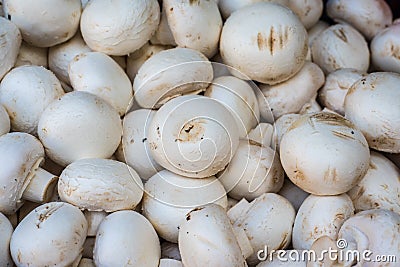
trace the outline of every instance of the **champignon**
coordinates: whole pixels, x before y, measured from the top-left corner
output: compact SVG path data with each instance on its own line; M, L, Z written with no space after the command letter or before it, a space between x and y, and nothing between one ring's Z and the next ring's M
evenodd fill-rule
M329 27L329 24L322 20L319 20L314 26L309 29L308 30L308 44L310 49L308 50L311 52L310 50L313 42L321 33Z
M322 0L289 0L288 7L298 16L305 27L307 29L309 29L317 23L321 16L323 11L323 4L324 4Z
M25 42L22 42L19 51L17 59L14 67L16 67L26 65L33 65L42 66L46 68L48 67L48 49L46 48L37 47L30 45Z
M0 16L0 76L0 81L9 70L15 65L22 40L20 31L15 24L4 18Z
M390 72L395 72L400 73L400 23L396 23L380 31L376 34L372 40L370 45L371 53L371 57L373 66L380 70Z
M159 45L157 44L165 45L176 46L176 41L175 43L174 37L169 26L167 17L166 12L163 6L162 7L160 17L160 22L157 29L155 33L150 40L151 44L152 44Z
M272 146L277 148L275 150L279 152L280 148L280 144L283 136L290 127L294 121L295 122L302 115L298 114L295 114L291 113L289 114L285 114L283 115L275 121L274 125L274 129Z
M244 7L255 3L262 2L269 2L287 6L289 5L289 0L217 0L218 4L221 14L222 15L224 19L226 19L234 12Z

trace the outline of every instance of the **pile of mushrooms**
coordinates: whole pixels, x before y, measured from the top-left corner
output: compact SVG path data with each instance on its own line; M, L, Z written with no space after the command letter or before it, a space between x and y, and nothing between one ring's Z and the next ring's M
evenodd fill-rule
M84 267L129 266L152 267L260 267L283 266L320 267L377 266L395 267L400 265L400 25L399 12L389 0L97 0L0 0L0 266L60 266ZM348 257L333 258L323 252L331 250ZM311 254L316 258L292 257Z

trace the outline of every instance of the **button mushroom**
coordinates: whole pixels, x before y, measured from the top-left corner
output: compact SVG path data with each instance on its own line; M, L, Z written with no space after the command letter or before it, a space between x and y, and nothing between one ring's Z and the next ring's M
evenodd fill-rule
M85 210L84 213L88 226L87 236L90 237L96 236L98 228L100 224L103 220L103 219L109 214L103 211L91 211Z
M285 114L283 115L275 121L274 125L273 142L273 147L276 147L276 150L279 151L282 138L288 129L289 129L293 122L295 122L302 115L298 114L295 114L291 113L289 114Z
M226 19L234 12L244 7L255 3L262 2L269 2L287 6L289 5L289 0L218 0L218 5L221 13L224 19Z
M26 65L33 65L42 66L46 68L48 67L48 50L47 48L43 48L37 47L30 45L23 41L19 50L18 56L14 67L16 67Z
M17 58L22 39L21 34L19 30L15 24L0 16L0 75L0 81L7 72L15 65Z
M289 0L288 7L298 16L305 27L307 29L309 29L317 23L322 14L323 10L323 1L321 0Z
M9 267L13 266L13 263L10 252L10 242L12 234L14 230L13 227L7 217L0 212L0 265L2 266Z
M9 132L10 130L10 119L8 114L5 108L1 105L0 106L0 136Z

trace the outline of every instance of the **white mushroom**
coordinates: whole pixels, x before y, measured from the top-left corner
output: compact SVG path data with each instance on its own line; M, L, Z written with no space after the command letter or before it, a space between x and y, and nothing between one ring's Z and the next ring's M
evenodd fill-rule
M276 147L276 151L280 151L280 144L283 136L290 127L294 121L295 122L302 115L298 114L295 114L291 113L289 114L285 114L283 115L275 121L274 125L274 129L272 147Z
M156 174L145 183L145 194L143 200L143 214L153 225L161 237L168 241L177 243L178 239L178 230L187 213L193 208L210 203L215 203L226 209L227 205L227 199L226 192L222 184L213 176L202 179L187 178L165 170Z
M30 133L36 135L38 122L44 110L54 101L63 95L64 93L60 83L54 74L43 67L37 66L31 66L27 65L12 69L3 79L0 84L0 102L5 108L10 116L11 128L14 131L18 131Z
M288 6L289 4L289 0L219 0L218 3L219 8L222 15L224 19L226 19L234 12L244 7L255 3L262 2L269 2L283 5Z
M121 0L116 3L111 0L94 0L89 1L82 13L80 28L84 39L87 44L92 50L105 53L111 55L125 55L133 52L143 46L151 37L157 29L160 18L160 8L157 0L145 0L139 1Z
M292 205L297 213L301 205L304 201L309 195L310 194L306 192L294 184L289 179L285 178L284 181L283 185L278 194L286 198Z
M354 28L348 25L336 24L323 31L312 43L311 49L313 62L319 65L323 71L327 74L341 68L353 68L365 73L369 66L369 51L367 43L362 35Z
M199 52L188 48L175 48L162 51L151 57L141 66L134 80L133 86L135 93L135 99L139 105L145 108L159 108L162 104L175 97L180 95L192 93L204 90L213 79L213 69L211 64L205 56Z
M78 29L80 20L81 10L81 4L80 0L72 0L68 1L60 0L39 0L34 2L22 0L4 0L4 13L11 21L15 23L21 32L25 42L38 47L49 47L66 41L72 37Z
M269 147L265 147L260 144L245 140L241 140L237 151L225 170L218 175L218 179L224 186L230 197L240 200L241 198L245 198L250 201L258 197L264 193L275 193L279 191L283 184L284 178L284 172L279 159L279 155Z
M325 30L329 27L329 24L324 21L320 20L314 26L309 29L308 30L308 44L310 48L309 51L310 51L313 41Z
M0 136L9 132L10 130L10 119L8 114L5 108L1 105L0 106Z
M400 23L392 25L389 27L378 32L372 40L370 45L372 62L374 67L378 68L380 70L391 72L395 72L400 73Z
M288 80L278 84L272 85L260 84L260 88L263 96L258 98L261 114L264 119L267 119L271 110L276 120L284 114L292 113L296 113L300 111L304 105L308 103L317 92L320 87L324 84L325 79L324 74L320 68L316 64L307 61L299 72L293 77Z
M161 259L159 265L159 267L183 267L182 263L179 261L172 259Z
M221 206L214 204L208 204L208 205L196 208L189 212L184 219L179 231L179 247L182 258L182 262L184 266L219 266L242 267L248 267L238 242L235 237L234 230L225 211Z
M380 31L392 23L393 16L390 7L385 0L328 0L326 6L326 11L328 16L338 23L344 23L349 24L359 31L369 40L370 40Z
M83 214L79 209L67 203L57 202L51 202L42 205L31 212L16 228L11 238L10 247L13 260L17 266L68 266L80 260L82 247L86 237L87 227L87 223Z
M176 46L176 41L175 43L174 37L169 26L167 16L164 7L162 6L160 17L160 22L156 31L152 38L151 37L150 41L152 44L156 44Z
M318 112L322 111L322 108L317 101L317 94L315 94L309 101L308 103L304 104L302 108L300 109L299 114L304 115L302 114L306 114Z
M161 243L161 258L176 259L174 260L181 261L181 257L178 244L176 243L172 243L167 241L163 241L165 242Z
M323 1L321 0L289 0L289 2L288 7L298 16L305 27L307 29L309 29L317 23L321 16L323 11Z
M121 67L110 57L103 53L97 52L86 52L75 57L69 64L68 72L71 84L75 91L83 91L91 93L98 96L110 104L122 116L127 112L131 103L133 95L132 85L130 79Z
M97 233L93 258L96 266L100 267L111 266L135 266L158 267L161 252L159 240L155 230L147 219L135 211L118 211L107 216L100 225Z
M371 154L369 169L361 181L356 186L351 189L348 193L354 204L356 212L377 208L390 210L400 214L400 169L394 165L391 161L379 153L372 151Z
M11 258L10 249L10 242L12 234L14 230L13 227L7 217L5 216L0 212L0 265L8 267L9 266L13 266L13 262Z
M100 211L113 212L119 210L130 209L134 209L141 200L143 195L143 184L135 170L124 163L108 159L94 159L84 159L78 160L72 163L65 168L59 178L58 187L58 191L62 201L68 202L82 209L86 209L90 211Z
M26 42L22 42L21 46L19 50L18 56L14 67L16 67L26 65L33 65L42 66L46 68L48 67L48 49L46 48L37 47L27 44Z
M43 162L44 154L44 150L42 145L37 138L26 133L13 132L0 136L0 164L1 168L0 179L2 194L0 194L0 212L8 214L15 212L23 203L22 199L30 200L36 202L46 202L50 199L58 178L38 166Z
M65 166L77 160L85 158L107 158L111 157L117 148L120 142L122 133L122 128L121 121L117 112L112 107L99 97L86 92L75 91L67 94L50 104L42 114L38 126L38 133L39 137L46 149L46 154L54 161L60 165Z
M400 153L400 104L399 106L400 92L399 88L400 80L400 74L380 72L381 73L372 73L353 84L346 96L344 105L346 118L350 120L357 128L361 130L367 140L370 147L377 150L392 153Z
M22 39L21 34L19 30L15 24L4 18L0 16L0 81L7 72L15 65L17 58Z
M315 240L322 236L328 236L333 239L337 239L338 232L344 221L354 214L354 208L351 198L346 194L343 194L335 196L317 196L311 195L306 198L300 207L297 213L293 229L292 238L293 247L296 249L309 250Z
M240 139L246 137L247 133L259 123L260 117L260 113L257 99L252 87L246 82L233 76L222 76L213 80L211 85L207 89L204 94L204 95L216 100L225 105L231 112L234 115L239 132Z
M216 100L206 97L205 96L181 96L171 100L162 106L154 116L150 123L148 131L148 139L151 153L156 162L166 169L185 176L191 177L202 178L212 176L225 168L232 158L239 144L239 134L234 117L225 106Z
M250 130L247 136L245 137L251 142L253 142L258 143L265 147L271 147L274 151L275 149L272 138L273 138L274 128L272 124L266 123L259 123L254 129Z
M337 195L348 191L359 182L368 170L370 154L367 142L361 132L351 122L336 114L325 112L306 114L302 116L291 125L283 137L280 146L280 156L282 165L286 173L293 183L305 191L317 195Z
M180 47L187 47L199 51L209 58L210 58L216 54L218 50L218 44L222 26L222 19L216 1L202 0L163 0L163 9L167 18L170 29L174 37L176 44Z
M367 75L359 70L348 68L339 69L332 72L327 75L326 80L324 85L319 92L319 99L324 106L329 109L342 115L345 113L344 106L345 97L350 87L357 81Z
M307 33L304 27L296 15L289 9L283 6L276 4L262 2L247 6L239 10L230 16L224 24L220 40L220 53L225 63L256 81L269 84L275 84L286 80L293 76L300 70L304 63L308 50L307 37Z

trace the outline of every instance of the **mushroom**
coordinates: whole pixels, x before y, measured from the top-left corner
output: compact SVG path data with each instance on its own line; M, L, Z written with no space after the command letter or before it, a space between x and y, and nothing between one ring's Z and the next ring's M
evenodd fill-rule
M159 44L164 45L176 46L176 41L175 43L174 37L169 26L167 16L164 7L162 6L160 17L160 22L156 31L152 38L150 40L151 43L157 45Z
M239 244L235 237L234 230L225 211L221 206L214 204L208 204L194 209L188 213L183 221L179 231L179 247L182 258L182 262L184 266L220 266L243 267L247 267L247 265Z
M274 129L273 125L268 123L259 123L254 129L250 130L247 136L247 138L250 142L254 142L260 144L265 147L270 147L275 150L275 148L272 142L274 140L272 140Z
M159 240L155 230L149 221L142 215L134 211L125 210L115 212L107 216L100 225L97 233L94 250L94 258L95 265L99 267L110 266L139 266L158 267L161 252Z
M60 81L65 83L69 85L70 81L68 74L68 67L70 62L78 55L85 52L89 52L92 50L86 45L79 31L75 36L66 42L49 48L48 58L49 68L58 78Z
M327 15L335 21L339 23L344 23L349 24L360 32L369 40L370 40L380 31L392 23L393 16L389 5L383 0L328 0L326 6Z
M15 24L0 16L0 76L0 82L5 74L15 65L22 40L20 31Z
M272 147L276 147L276 151L280 151L280 144L283 136L290 127L294 121L295 122L302 115L298 114L295 114L291 113L289 114L285 114L283 115L275 121L274 126L273 124L274 128Z
M400 170L388 159L379 153L371 151L371 155L369 169L363 178L356 186L351 189L348 193L354 204L356 212L377 208L390 210L400 214Z
M152 110L143 109L139 109L129 113L124 117L123 124L123 134L121 144L121 148L124 160L127 164L137 171L141 179L147 180L163 168L155 161L150 152L148 137L148 128L152 119L156 112Z
M10 116L11 130L25 132L36 135L38 123L41 116L45 109L54 101L63 95L64 92L59 81L53 73L43 67L26 65L12 69L3 79L0 84L0 102L5 108Z
M400 74L384 72L379 73L372 73L353 84L346 95L344 105L346 118L350 120L356 127L362 131L370 147L377 150L392 153L400 153L400 106L398 100L400 97L399 83L400 85Z
M324 21L320 20L317 23L309 29L308 30L308 44L310 49L308 50L311 52L310 50L313 42L321 33L329 27L329 24Z
M0 136L5 134L9 132L10 130L10 119L8 114L5 108L0 104Z
M160 18L160 8L157 0L144 0L140 1L120 0L117 5L113 0L108 0L104 1L89 1L82 13L80 27L83 38L87 44L92 50L105 53L109 55L125 55L134 52L145 44L155 32L158 26Z
M224 186L230 197L238 200L245 198L250 201L265 193L276 193L281 189L284 179L284 172L279 159L279 155L274 150L269 147L262 146L261 144L245 140L241 140L237 151L225 170L218 175L218 179Z
M289 5L289 0L218 0L218 4L221 14L222 15L224 19L226 19L234 12L244 7L255 3L262 2L269 2L287 6Z
M211 64L205 56L199 52L188 48L175 48L162 51L151 57L141 66L134 80L133 86L135 93L135 99L140 106L146 108L159 108L162 104L175 97L180 95L192 93L204 90L212 80L213 76L213 69Z
M10 246L9 246L12 234L14 229L8 218L0 212L0 265L3 266L13 266L13 262L11 258L10 251Z
M362 178L368 170L370 154L367 142L361 131L356 128L352 123L339 115L327 112L321 112L303 115L291 125L283 136L280 145L280 156L282 165L286 173L292 182L305 191L317 195L338 195L346 192L356 185Z
M382 30L376 34L372 40L370 45L371 53L371 57L373 66L383 71L400 73L400 23L396 23Z
M27 42L22 42L19 51L16 62L14 67L16 67L26 65L33 65L42 66L46 68L48 67L48 49L39 47L32 46L26 43Z
M304 27L296 15L289 9L283 6L276 4L262 2L247 6L233 13L226 21L223 27L220 42L220 53L225 63L255 81L268 84L275 84L287 80L296 74L304 64L308 49L307 40L307 33ZM236 72L231 73L236 76Z
M75 34L78 29L81 15L81 4L80 0L73 0L69 1L59 0L50 1L46 0L41 0L32 2L23 0L4 0L4 12L8 19L15 23L21 32L24 41L32 45L39 47L50 47L64 42L71 38Z
M18 224L11 238L10 247L12 258L17 266L67 266L80 261L82 247L86 237L87 227L87 223L83 214L79 209L67 203L59 202L51 202L42 205L29 213L25 219Z
M178 97L171 100L162 106L154 116L150 123L148 131L148 138L151 154L156 162L163 167L178 174L189 177L202 178L214 175L225 168L232 158L239 144L239 134L235 119L228 109L218 101L204 96L187 95Z
M323 11L323 1L321 0L290 0L288 4L288 7L298 16L305 27L307 29L309 29L317 23L321 16Z
M129 109L133 95L132 85L130 79L121 67L110 57L103 53L97 52L87 52L78 55L71 61L68 68L68 72L71 84L75 91L83 91L91 93L98 96L107 102L117 110L120 116L124 115Z
M304 104L302 108L300 109L299 114L303 115L304 114L313 113L322 111L322 107L319 104L316 99L317 97L317 93L312 97L311 98L308 103Z
M369 51L367 43L362 35L355 29L349 25L339 24L330 26L316 37L312 43L311 50L313 62L319 65L320 68L327 74L341 68L353 68L365 73L369 66Z
M57 177L39 167L43 160L44 156L44 150L42 145L37 138L26 133L13 132L0 136L0 164L1 168L0 181L2 193L0 196L0 213L10 214L16 211L23 203L23 199L38 202L46 202L50 199L57 181Z
M211 85L207 89L204 94L204 95L216 100L225 105L231 112L234 115L239 132L240 139L246 137L247 133L258 124L260 117L260 113L257 99L252 87L246 82L233 76L222 76L213 80Z
M182 263L179 261L172 259L161 259L159 265L159 267L183 267Z
M202 179L197 179L184 177L165 170L164 170L151 177L145 184L145 194L143 198L143 207L142 205L143 214L152 224L158 233L160 237L168 241L176 243L178 240L178 231L187 213L193 208L210 203L215 203L226 209L227 207L227 199L226 192L220 181L213 176Z
M163 9L167 18L168 24L175 40L176 44L180 47L185 47L193 49L203 53L206 57L210 58L216 54L218 50L218 44L222 26L222 19L216 1L200 0L184 0L163 0Z
M291 182L290 179L284 179L284 182L282 187L278 193L280 195L287 199L292 205L297 213L297 212L304 201L310 194L304 191L300 188Z
M292 236L293 248L300 250L309 250L315 240L322 236L327 236L333 239L337 239L338 232L343 223L351 216L354 214L354 208L351 198L346 194L343 194L335 196L319 196L311 195L306 198L300 207L296 216Z
M331 110L343 116L345 115L344 105L345 97L350 87L357 81L367 75L359 70L348 68L342 68L344 69L339 69L332 72L327 75L326 80L324 85L319 92L319 99L322 105Z
M278 84L273 85L261 84L259 85L263 96L258 98L261 114L264 119L268 119L268 114L271 110L275 119L276 119L285 114L299 112L306 103L308 103L317 92L320 87L324 84L325 79L324 74L320 68L316 64L307 61L298 73L293 77L288 80Z
M111 157L117 148L120 142L122 133L122 127L118 112L102 99L92 94L86 92L76 91L66 94L48 106L42 114L38 124L38 134L41 141L46 149L46 153L53 161L62 166L65 166L77 160L85 158L107 158Z
M161 258L165 258L172 259L179 261L181 261L181 257L178 244L176 243L172 243L167 241L163 241L165 242L161 243Z

